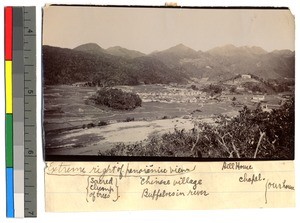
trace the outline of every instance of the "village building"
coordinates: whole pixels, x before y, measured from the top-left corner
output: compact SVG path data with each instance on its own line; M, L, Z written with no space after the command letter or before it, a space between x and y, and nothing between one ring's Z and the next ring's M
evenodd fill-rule
M244 79L251 79L251 75L247 74L243 74L240 76Z
M244 91L245 89L245 88L241 86L237 86L236 90L239 91Z
M265 95L256 95L252 97L251 101L257 103L261 102L265 100Z
M86 82L75 82L77 83L73 83L72 86L81 87L86 86Z

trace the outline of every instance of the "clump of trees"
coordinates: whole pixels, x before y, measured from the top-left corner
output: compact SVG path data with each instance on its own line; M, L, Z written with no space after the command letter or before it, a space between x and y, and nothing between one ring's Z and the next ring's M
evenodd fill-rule
M282 79L284 78L276 79L270 79L266 80L262 78L252 74L251 77L256 80L260 82L261 83L254 84L254 83L246 85L246 86L243 87L249 88L249 90L260 92L274 92L278 93L287 91L291 91L290 90L289 86L295 86L295 82L294 79ZM250 89L252 88L254 88L255 89Z
M188 131L177 129L171 133L166 133L162 135L153 136L147 141L128 145L121 143L111 150L98 154L101 155L127 156L157 156L180 157L217 158L239 158L262 159L294 159L294 136L295 124L294 99L283 105L278 109L269 112L265 112L259 107L253 110L245 107L240 111L238 116L232 118L225 116L220 116L216 118L216 123L212 125L196 121L194 129Z
M91 97L91 100L93 100L95 104L107 106L114 109L125 110L131 110L142 105L142 101L141 99L137 94L129 92L125 92L119 89L111 88L103 88L99 90L98 90L95 95Z
M295 83L293 79L292 80L278 79L274 79L272 80L268 80L268 84L274 89L274 91L279 93L280 92L290 91L289 85L290 86L295 86Z
M219 85L215 85L211 84L210 85L203 88L202 91L205 92L209 93L211 96L215 96L214 95L222 93L223 89L223 87Z
M200 89L195 85L191 85L191 89L196 91Z
M253 92L267 93L268 92L268 88L265 83L259 83L251 82L247 82L243 84L244 87L252 91Z

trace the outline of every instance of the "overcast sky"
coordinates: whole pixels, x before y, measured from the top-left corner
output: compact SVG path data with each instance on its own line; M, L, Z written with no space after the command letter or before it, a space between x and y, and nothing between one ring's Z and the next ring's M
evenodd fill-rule
M181 43L194 49L205 51L215 47L227 44L233 44L236 46L258 46L270 51L277 49L287 49L294 50L294 35L295 30L294 25L294 18L288 10L270 10L262 9L258 10L248 9L186 9L142 8L116 8L94 7L72 7L52 6L44 9L43 26L43 44L68 48L72 48L85 43L96 43L103 48L107 48L113 46L121 46L126 48L140 51L144 53L148 53L158 50L163 50Z

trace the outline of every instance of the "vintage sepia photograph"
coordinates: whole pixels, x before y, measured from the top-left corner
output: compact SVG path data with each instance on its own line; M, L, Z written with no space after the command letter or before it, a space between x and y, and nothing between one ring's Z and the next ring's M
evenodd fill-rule
M220 8L132 7L59 6L45 6L43 13L42 61L43 81L43 133L45 159L56 156L91 156L99 158L114 157L182 158L201 160L211 159L294 160L295 122L295 29L294 18L288 8Z

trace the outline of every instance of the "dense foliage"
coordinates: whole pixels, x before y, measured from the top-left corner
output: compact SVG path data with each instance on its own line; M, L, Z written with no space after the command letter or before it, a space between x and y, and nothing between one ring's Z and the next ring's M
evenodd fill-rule
M216 120L215 124L211 125L200 122L195 123L195 127L190 131L175 129L174 132L152 137L146 142L139 142L131 145L119 144L111 150L103 153L99 152L99 155L132 156L163 156L186 157L213 158L242 158L265 159L294 159L294 134L295 126L294 99L282 105L279 109L268 112L264 112L259 106L256 110L251 110L245 107L240 111L238 116L231 118L224 116L219 116Z
M103 88L99 90L98 90L95 95L91 98L97 105L102 105L107 106L111 108L123 110L130 110L135 108L141 106L142 101L140 97L137 94L128 92L123 92L123 91L119 89L109 88Z
M290 91L289 86L293 86L295 85L294 78L288 79L284 78L274 79L270 79L266 80L262 78L255 75L251 74L251 77L256 80L260 82L258 83L252 83L252 85L248 83L244 83L247 84L249 84L244 86L250 90L264 93L274 93L274 92L278 93L288 91Z
M243 84L243 88L244 87L247 89L253 91L251 92L256 92L265 93L269 92L268 87L263 83L247 82Z
M211 84L207 86L202 89L202 91L208 93L212 96L214 96L214 95L222 93L223 89L222 86L218 85L215 85Z
M251 76L251 80L252 78L258 82L248 81L241 84L246 90L249 90L255 93L270 93L270 94L286 92L291 90L290 87L295 86L295 83L294 78L287 78L269 79L265 79L251 73L246 73ZM229 91L232 93L238 93L237 88L237 86L230 86ZM229 81L238 79L242 78L242 77L241 73L232 78L227 79L226 81Z

